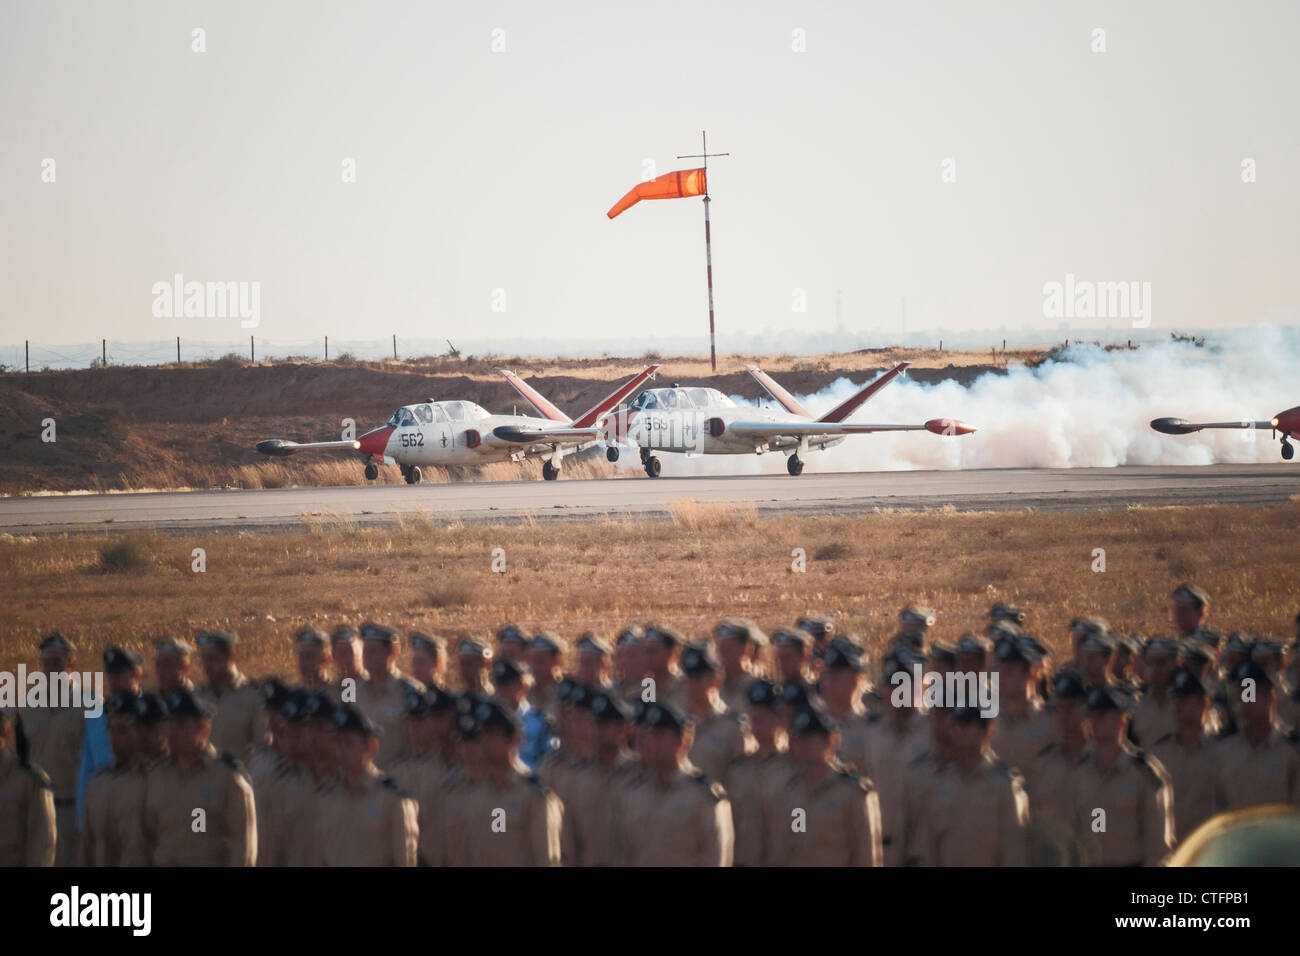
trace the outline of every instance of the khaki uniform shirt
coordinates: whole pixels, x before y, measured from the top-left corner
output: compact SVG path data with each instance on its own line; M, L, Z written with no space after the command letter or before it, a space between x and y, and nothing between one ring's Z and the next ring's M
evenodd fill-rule
M564 809L559 799L535 777L511 770L500 785L484 778L462 798L461 817L465 826L466 864L472 866L559 866L561 857L561 843Z
M423 866L435 865L440 856L438 845L441 832L442 799L452 770L435 751L419 755L413 755L400 759L393 764L391 774L401 788L415 799L417 806L417 819L419 831L419 863Z
M212 719L210 742L218 753L229 753L247 768L255 750L267 743L269 736L264 700L256 688L242 673L236 672L230 686L218 694L209 683L195 693L214 707L216 711Z
M1031 764L1038 753L1053 740L1054 733L1053 720L1036 700L1022 717L1013 717L1008 711L1002 710L995 721L989 745L999 760L1027 775Z
M694 722L694 737L687 759L706 774L711 781L723 783L729 767L734 760L753 749L753 743L741 718L736 714L731 712L719 701L710 714L703 718L690 717Z
M75 864L78 832L75 805L75 798L86 723L84 710L79 707L42 707L23 709L21 720L29 742L28 756L31 763L46 773L52 786L57 830L56 865L67 866Z
M377 678L358 682L356 690L356 707L383 731L374 763L385 771L397 760L409 755L409 739L406 727L406 699L410 691L423 692L423 686L395 669L384 678L383 687L379 686Z
M1085 859L1090 863L1106 866L1161 865L1174 845L1173 789L1167 772L1157 759L1126 746L1108 772L1100 769L1094 752L1079 765L1076 801L1076 830ZM1101 824L1099 810L1105 810L1103 830Z
M54 865L57 838L52 788L48 777L30 762L20 761L14 753L0 753L0 867L36 866L47 867Z
M869 782L838 764L832 764L821 781L815 784L803 773L796 770L773 795L769 839L775 866L880 866L883 862L879 801Z
M912 761L906 769L903 791L904 819L900 846L896 855L902 866L913 866L921 864L924 854L921 841L922 824L927 818L931 799L938 780L938 771L947 764L939 760L934 751L928 751Z
M357 867L393 866L415 866L417 862L418 826L415 802L397 786L395 782L372 764L361 778L359 790L353 791L340 779L321 795L317 815L317 844L321 865Z
M563 806L562 861L563 866L617 866L622 861L617 812L617 795L640 769L631 752L622 752L611 767L606 767L594 760L575 760L570 771L559 779L560 788L555 791Z
M733 866L766 866L776 862L774 852L770 845L771 819L775 798L794 771L786 753L778 752L767 756L749 754L737 758L728 769L725 786L731 804L734 836Z
M1275 728L1260 744L1252 744L1242 730L1218 742L1218 772L1216 776L1216 801L1221 811L1232 810L1267 803L1300 803L1300 753L1293 742Z
M210 743L195 765L186 774L180 771L173 757L167 757L148 771L140 836L144 843L142 851L129 850L133 858L153 866L254 866L257 855L256 820L252 788L241 766L226 753L220 756ZM204 832L195 832L197 809L203 809Z
M317 837L317 819L323 795L336 784L334 776L319 782L308 768L295 766L286 760L265 787L265 797L259 804L259 866L319 866L322 856Z
M732 865L733 835L730 805L722 785L711 782L700 773L677 770L665 784L646 772L638 774L621 793L621 840L625 854L623 864L629 866L728 866Z
M130 848L138 845L140 820L142 814L147 780L144 770L133 764L125 767L109 766L96 772L89 783L85 800L85 821L78 843L80 865L110 867L141 864L130 859Z
M859 703L854 710L842 717L836 718L840 736L840 747L836 757L847 768L864 775L868 752L869 740L874 733L872 720Z
M1080 767L1090 752L1086 746L1079 756L1073 757L1066 754L1059 743L1053 742L1042 749L1031 762L1025 773L1025 787L1029 797L1031 818L1035 827L1049 832L1057 838L1071 840L1075 839L1076 811L1076 797L1079 786L1078 776Z
M1138 746L1144 749L1149 749L1155 741L1177 730L1176 718L1173 711L1172 695L1167 693L1165 705L1161 708L1153 692L1149 691L1139 699L1131 719L1131 737L1136 740Z
M438 855L430 860L431 865L442 866L468 866L470 859L468 840L472 796L481 782L469 779L463 767L457 766L448 775L439 799L438 818L439 834L435 846L430 849Z
M724 677L718 689L719 696L729 711L738 714L743 714L747 712L748 706L747 690L756 678L751 674L743 672L734 678Z
M1217 765L1220 753L1218 742L1210 735L1202 735L1192 747L1185 746L1176 734L1169 734L1154 743L1150 751L1168 772L1173 789L1173 805L1175 821L1175 843L1183 840L1201 824L1224 809L1218 804L1216 793Z
M888 709L880 718L870 718L863 762L857 769L870 780L878 793L882 818L885 866L897 866L902 864L900 851L904 824L903 790L907 765L929 750L930 736L927 715L919 711L906 720L901 729L895 725L892 709Z
M952 761L937 771L918 836L918 859L924 866L1024 866L1027 861L1028 799L1024 791L1020 773L987 755L972 773L965 773Z

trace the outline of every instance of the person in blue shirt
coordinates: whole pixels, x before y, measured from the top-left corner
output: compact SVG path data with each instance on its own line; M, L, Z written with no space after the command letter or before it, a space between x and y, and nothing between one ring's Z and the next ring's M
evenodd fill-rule
M105 710L97 716L87 719L75 797L78 829L84 826L85 801L91 778L99 769L114 764L114 759L108 736L108 714ZM113 646L105 651L103 656L105 679L105 700L120 692L140 695L143 659L136 653Z
M496 696L518 717L522 728L519 758L532 773L536 773L544 756L552 749L554 733L550 721L543 712L531 706L527 699L532 674L526 665L501 657L492 663L492 680Z

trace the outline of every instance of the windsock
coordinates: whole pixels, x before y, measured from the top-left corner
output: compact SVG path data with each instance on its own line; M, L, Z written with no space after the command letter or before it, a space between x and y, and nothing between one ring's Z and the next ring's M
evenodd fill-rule
M706 170L701 168L671 172L639 184L630 190L608 211L607 216L612 219L642 200L678 198L701 195L707 193Z

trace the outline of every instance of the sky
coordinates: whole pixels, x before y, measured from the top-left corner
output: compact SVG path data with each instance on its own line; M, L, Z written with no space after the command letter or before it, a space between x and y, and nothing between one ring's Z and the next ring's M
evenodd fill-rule
M702 201L697 197L641 203L612 221L604 212L645 176L693 166L703 129L721 157L709 163L718 349L741 348L763 334L787 340L883 342L939 330L1044 332L1103 327L1163 331L1300 324L1300 57L1300 5L1290 2L655 2L161 2L0 2L0 343L72 343L171 339L301 341L386 339L469 340L511 351L521 342L587 343L592 352L665 338L708 348ZM250 331L236 315L160 316L156 283L257 283L257 326ZM1051 313L1045 286L1122 282L1145 307L1108 318Z

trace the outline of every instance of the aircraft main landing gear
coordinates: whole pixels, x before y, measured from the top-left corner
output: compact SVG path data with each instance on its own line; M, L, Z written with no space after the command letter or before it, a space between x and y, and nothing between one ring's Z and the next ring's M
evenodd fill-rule
M542 473L545 480L551 481L558 479L559 469L550 460L546 460L543 464Z
M364 472L364 477L368 480L372 481L377 479L379 473L377 466L372 462L370 462L365 465Z
M659 459L651 453L649 449L643 448L639 450L641 459L645 471L648 476L652 478L659 478L661 471L661 464Z
M609 445L606 451L607 460L612 463L617 462L620 456L620 451L618 447L613 445Z
M791 454L787 461L787 467L788 473L792 476L797 476L801 474L804 468L804 462L799 458L797 454Z
M406 483L414 485L422 482L422 474L421 469L417 466L401 466L402 474Z
M1286 438L1283 438L1281 444L1281 457L1285 460L1290 460L1294 457L1295 449Z

